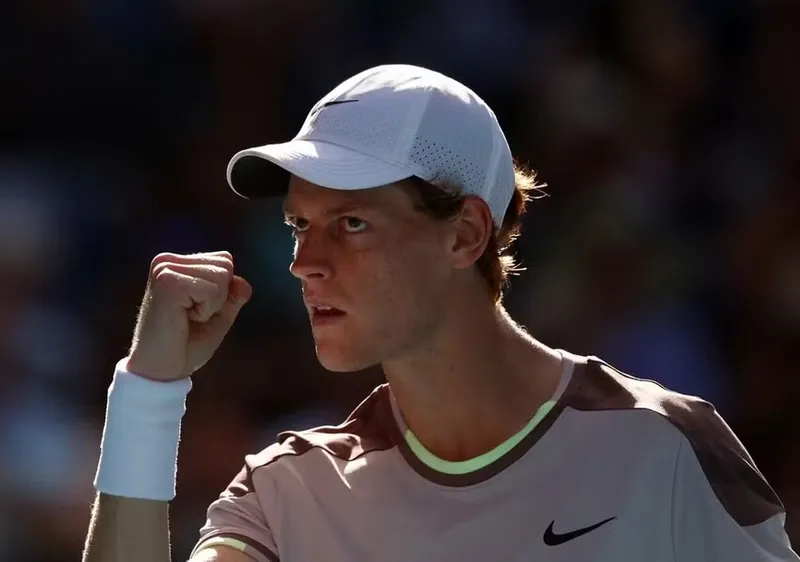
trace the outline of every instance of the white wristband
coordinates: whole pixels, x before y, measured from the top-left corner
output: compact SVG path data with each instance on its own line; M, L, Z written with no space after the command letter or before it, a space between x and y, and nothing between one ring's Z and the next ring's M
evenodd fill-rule
M181 422L185 409L185 399L192 386L191 380L187 378L166 382L153 381L126 371L127 358L117 363L115 374L109 389L105 424L102 437L100 458L94 484L98 491L114 496L169 501L175 497L176 466Z

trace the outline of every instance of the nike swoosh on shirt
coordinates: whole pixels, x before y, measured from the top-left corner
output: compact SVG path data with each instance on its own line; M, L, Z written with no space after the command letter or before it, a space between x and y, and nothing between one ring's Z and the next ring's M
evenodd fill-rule
M543 539L546 545L551 546L556 546L567 542L577 538L597 529L598 528L615 519L617 517L612 517L591 526L575 530L567 533L560 534L553 532L554 521L551 522L544 534Z

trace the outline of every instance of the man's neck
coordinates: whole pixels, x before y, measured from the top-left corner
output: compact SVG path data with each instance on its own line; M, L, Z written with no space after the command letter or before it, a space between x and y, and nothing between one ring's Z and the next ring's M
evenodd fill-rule
M554 394L561 376L561 358L557 353L525 334L501 308L488 303L487 307L458 307L458 314L450 314L435 337L420 350L403 358L385 363L383 369L404 421L422 444L433 454L445 460L454 461L467 460L489 451L503 442L525 426L539 407Z

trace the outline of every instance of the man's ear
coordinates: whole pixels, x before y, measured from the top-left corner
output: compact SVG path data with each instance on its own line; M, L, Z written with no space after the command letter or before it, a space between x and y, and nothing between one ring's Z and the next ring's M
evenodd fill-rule
M493 221L491 213L486 202L476 196L469 196L465 199L461 212L452 221L452 242L450 248L452 264L458 269L465 269L473 265L484 252L493 234Z

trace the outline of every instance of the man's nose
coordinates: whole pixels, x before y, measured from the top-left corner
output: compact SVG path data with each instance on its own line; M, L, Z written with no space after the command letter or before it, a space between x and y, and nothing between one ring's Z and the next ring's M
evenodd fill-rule
M326 280L332 275L332 267L330 259L330 249L325 240L325 232L308 232L302 234L296 243L294 259L290 265L290 272L296 277L302 280Z

